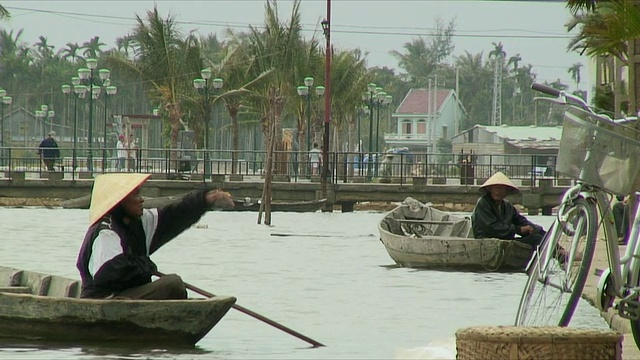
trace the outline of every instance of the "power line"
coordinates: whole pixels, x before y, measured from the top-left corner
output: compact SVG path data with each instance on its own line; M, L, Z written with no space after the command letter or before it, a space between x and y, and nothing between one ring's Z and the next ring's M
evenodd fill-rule
M490 30L454 30L453 38L504 38L527 39L572 39L571 35L567 34L549 33L541 31L533 31L525 29L494 29ZM432 28L412 27L368 26L332 24L332 33L343 34L381 35L396 36L431 36L436 34L436 29ZM123 16L114 16L95 14L16 7L12 7L6 6L7 10L14 10L55 15L66 17L81 21L86 21L89 17L93 23L98 23L114 25L127 25L125 23L106 21L107 20L124 20L131 23L131 26L135 26L137 22L135 18ZM249 23L233 22L205 21L186 21L174 20L176 24L195 26L207 26L227 28L239 28L260 27L263 26ZM317 24L303 24L304 26L302 30L306 32L317 32ZM492 32L513 32L538 33L529 35L523 34L497 34ZM14 17L22 15L11 15Z

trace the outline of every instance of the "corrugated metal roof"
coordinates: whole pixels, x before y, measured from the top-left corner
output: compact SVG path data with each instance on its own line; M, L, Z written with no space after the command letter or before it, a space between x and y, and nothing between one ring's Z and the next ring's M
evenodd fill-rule
M550 127L546 126L545 127L529 126L489 126L477 125L475 126L483 128L488 132L494 133L498 136L507 140L524 141L557 141L561 140L562 130L561 126Z
M532 125L530 126L491 126L477 125L473 128L495 134L505 142L515 147L523 149L558 149L561 140L562 130L561 126L550 127L548 126L540 127Z

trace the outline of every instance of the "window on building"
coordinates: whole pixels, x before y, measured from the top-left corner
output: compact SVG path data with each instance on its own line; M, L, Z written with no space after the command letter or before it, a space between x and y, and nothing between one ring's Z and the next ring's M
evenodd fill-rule
M427 132L427 125L425 120L419 120L417 123L417 133L420 134L426 134Z
M412 132L412 125L410 121L403 121L402 124L402 133L405 134L411 134Z

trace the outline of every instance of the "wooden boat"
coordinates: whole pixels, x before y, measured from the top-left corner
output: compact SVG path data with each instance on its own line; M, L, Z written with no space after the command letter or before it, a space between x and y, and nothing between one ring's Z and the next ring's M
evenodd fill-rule
M379 224L380 238L391 258L400 266L404 267L459 271L524 271L533 253L533 248L529 245L513 240L504 240L491 238L481 239L473 238L470 218L438 210L411 198L406 198L403 203L385 215Z
M91 198L91 194L80 197L71 199L69 199L61 201L60 205L64 208L67 209L89 209Z
M0 338L5 344L7 340L49 342L71 344L97 344L174 347L192 346L210 331L236 302L234 297L215 297L204 299L170 300L100 300L79 298L80 282L72 279L0 266Z
M271 212L314 212L320 210L326 202L326 199L319 199L321 200L303 201L273 201L271 204ZM224 211L259 211L260 207L260 198L250 198L246 198L238 199L239 198L234 199L234 208L224 209Z

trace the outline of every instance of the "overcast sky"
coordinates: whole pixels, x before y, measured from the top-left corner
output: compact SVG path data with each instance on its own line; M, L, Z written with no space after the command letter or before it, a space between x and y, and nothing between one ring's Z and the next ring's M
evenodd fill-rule
M581 89L589 87L588 58L565 51L570 37L564 25L570 17L563 2L541 1L387 0L333 0L331 14L332 26L331 41L334 46L342 48L359 48L368 53L368 65L398 68L396 59L388 53L392 50L402 50L404 44L421 35L427 35L432 32L437 17L446 23L455 19L456 28L454 55L460 55L467 51L473 54L483 52L486 57L493 48L492 42L502 42L508 57L518 54L522 57L521 65L531 64L539 82L560 79L565 83L575 87L566 69L579 62L583 64ZM156 4L162 16L172 15L184 31L195 29L201 34L217 33L221 38L226 28L247 29L249 24L258 26L263 23L265 0L151 1L98 0L66 1L44 0L40 1L2 0L2 4L11 12L12 18L0 25L16 32L23 28L22 40L30 45L36 43L39 36L45 36L57 51L69 42L83 43L96 36L109 47L115 47L115 39L130 32L135 25L135 14L144 16ZM320 23L326 16L326 0L303 0L300 5L305 36L321 36ZM292 0L279 0L280 20L289 19Z

